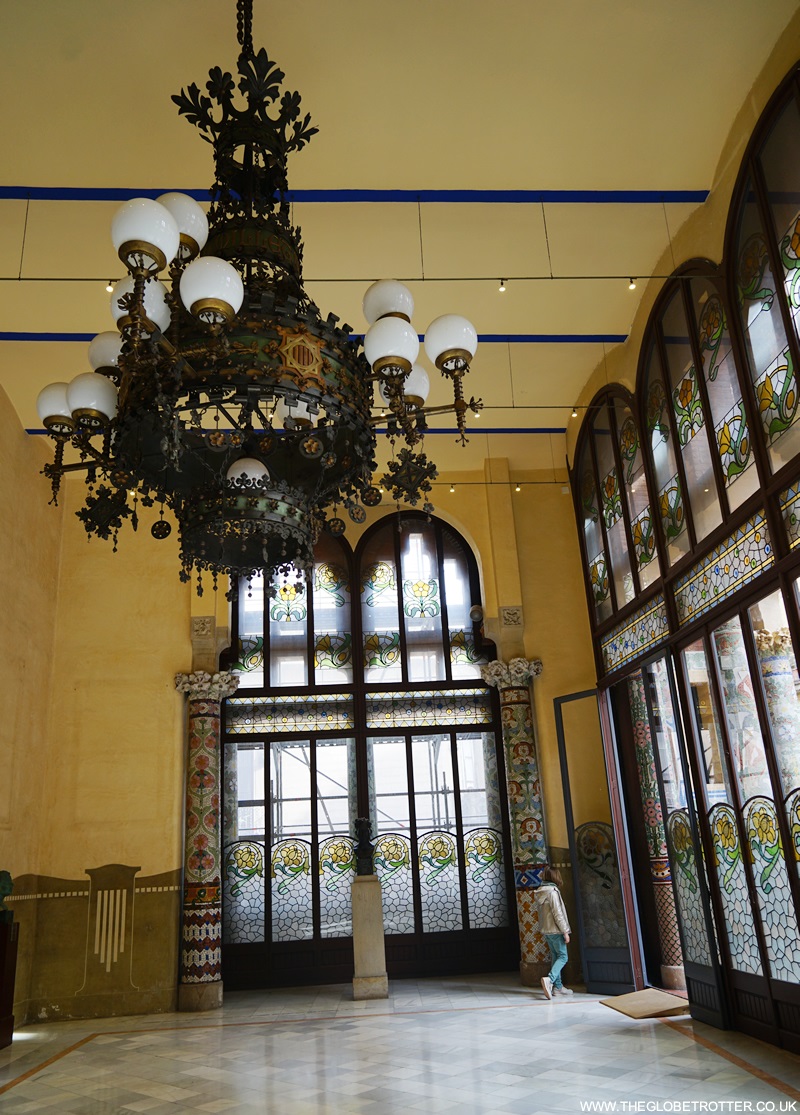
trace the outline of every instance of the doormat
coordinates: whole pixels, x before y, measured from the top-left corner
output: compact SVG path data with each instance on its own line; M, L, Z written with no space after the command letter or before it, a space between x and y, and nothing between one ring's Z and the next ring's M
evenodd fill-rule
M602 1000L601 1004L616 1010L632 1018L654 1018L685 1014L689 1013L689 1003L673 995L654 988L649 988L642 990Z

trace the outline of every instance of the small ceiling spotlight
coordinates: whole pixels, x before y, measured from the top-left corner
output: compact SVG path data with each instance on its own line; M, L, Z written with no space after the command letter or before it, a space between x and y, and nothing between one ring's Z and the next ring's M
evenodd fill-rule
M109 279L107 283L105 288L108 293L111 293L113 290L113 284L112 280Z
M521 490L521 486L518 482L515 486L515 492L520 492Z
M635 290L637 285L635 277L631 277L629 280L629 284L628 289L631 290Z
M502 293L506 291L506 289L505 280L501 278L499 286L499 292Z
M576 418L578 415L577 409L574 405L571 414L571 418Z
M450 493L454 493L455 491L455 485L453 484L451 484L449 489Z

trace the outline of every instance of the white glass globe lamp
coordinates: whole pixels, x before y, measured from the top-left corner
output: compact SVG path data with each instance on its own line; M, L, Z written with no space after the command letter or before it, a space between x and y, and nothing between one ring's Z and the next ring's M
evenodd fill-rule
M313 426L313 419L305 400L299 399L292 403L283 398L279 398L274 409L274 420L282 429L286 429L286 419L290 418L295 428L307 428Z
M364 343L365 356L375 374L393 375L408 374L419 353L419 338L410 323L398 317L389 316L381 318L371 325L365 336Z
M218 325L233 319L241 307L244 296L243 281L238 271L228 262L217 257L205 256L192 261L185 269L180 280L180 295L186 309L194 316L209 325Z
M455 314L446 314L434 320L429 326L425 336L425 349L429 358L441 372L452 376L458 376L466 371L477 349L478 338L475 328L467 319Z
M156 201L167 209L174 219L178 228L180 239L180 246L177 254L179 259L188 261L195 258L205 245L208 238L209 226L206 214L198 203L188 195L180 192L169 192L159 196Z
M123 263L132 271L143 270L153 273L164 269L177 255L180 244L180 233L173 215L161 204L149 198L135 198L123 204L112 219L111 236L114 247Z
M67 386L66 398L73 418L77 424L92 429L105 428L116 415L117 407L117 388L107 377L95 372L87 372L76 376Z
M228 481L244 480L261 483L269 479L269 470L262 462L255 458L243 457L233 462L226 472L226 477Z
M89 344L88 355L89 364L95 372L101 369L117 369L122 346L122 339L118 331L106 331L97 335Z
M42 389L37 398L37 410L40 419L46 430L56 433L69 433L74 430L75 424L67 399L67 382L54 382Z
M426 370L421 364L417 363L412 366L411 372L401 381L403 398L416 409L424 406L430 389L430 380ZM390 401L386 381L381 381L379 387L380 396L388 407Z
M170 324L171 314L166 299L167 292L165 286L158 280L151 279L145 283L143 305L145 315L148 320L159 328L162 333L166 331ZM134 279L128 276L115 283L111 296L111 312L120 330L124 328L131 320L127 312L119 306L119 300L126 295L132 293L134 288Z
M365 293L362 304L364 315L369 325L373 324L378 320L388 315L398 316L409 322L412 318L414 307L414 299L409 289L403 284L396 280L390 279L382 279L372 284Z

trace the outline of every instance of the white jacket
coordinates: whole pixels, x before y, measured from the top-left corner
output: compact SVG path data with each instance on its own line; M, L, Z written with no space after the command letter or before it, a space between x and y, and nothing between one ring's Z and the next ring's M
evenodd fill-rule
M571 931L565 906L558 887L553 883L545 882L536 890L534 899L539 921L540 932L544 934L569 934Z

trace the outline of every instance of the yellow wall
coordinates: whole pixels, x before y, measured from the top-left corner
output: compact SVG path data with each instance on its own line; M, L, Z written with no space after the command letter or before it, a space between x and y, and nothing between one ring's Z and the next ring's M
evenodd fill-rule
M2 622L0 626L0 659L4 668L3 714L0 718L0 867L15 875L38 869L42 784L56 765L49 746L48 713L54 652L53 619L56 610L61 510L49 506L50 484L39 472L52 455L44 441L27 437L4 391L0 388L0 582L3 586Z

